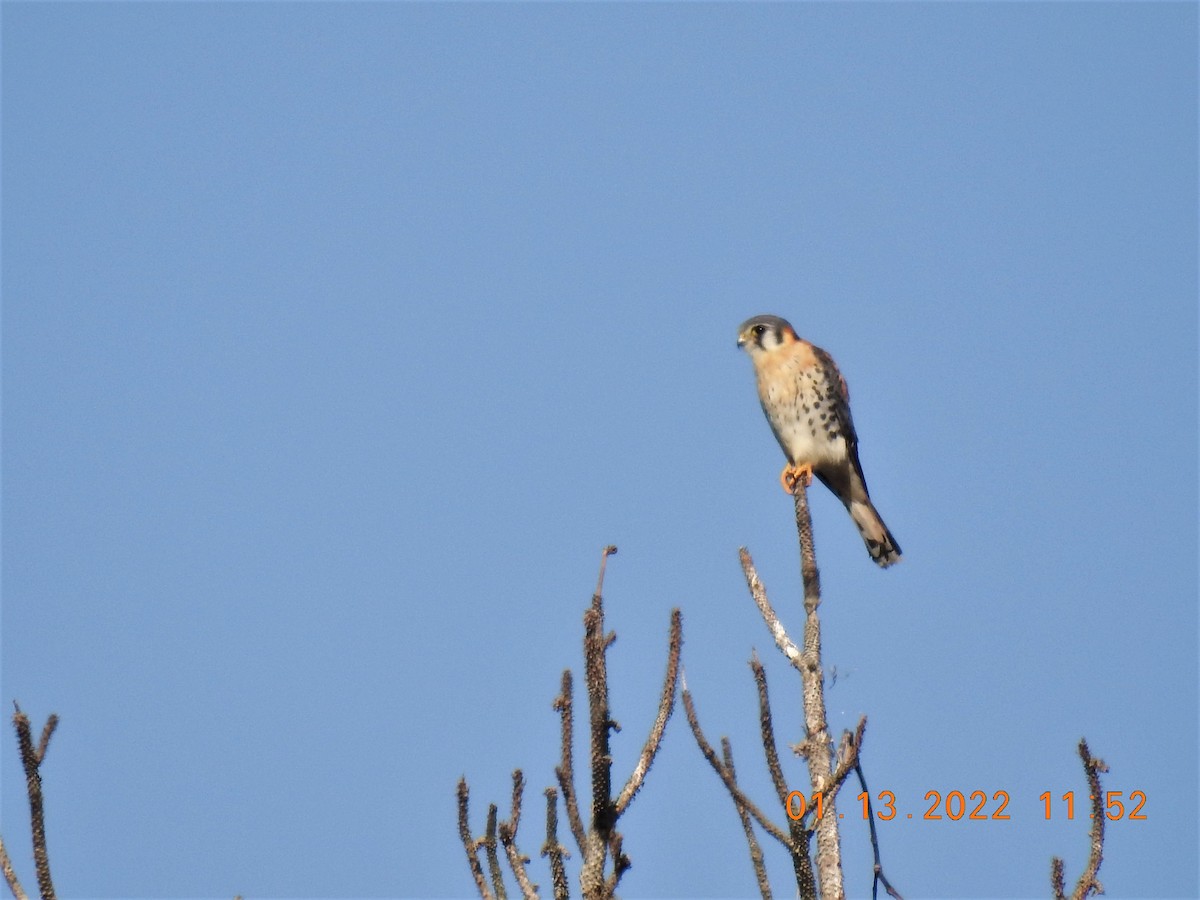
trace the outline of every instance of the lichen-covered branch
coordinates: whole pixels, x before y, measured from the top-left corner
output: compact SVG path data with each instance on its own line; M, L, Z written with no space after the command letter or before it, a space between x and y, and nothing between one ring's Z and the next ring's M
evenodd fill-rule
M801 670L801 651L788 635L770 603L747 548L743 547L739 549L739 557L749 590L777 646L792 665Z

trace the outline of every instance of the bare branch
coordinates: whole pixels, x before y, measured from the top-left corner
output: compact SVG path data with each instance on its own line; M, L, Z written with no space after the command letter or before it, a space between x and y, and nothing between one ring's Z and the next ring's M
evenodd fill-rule
M2 839L0 837L0 865L9 888L15 900L28 900L28 897L20 883L18 878L13 868Z
M537 900L537 886L529 880L525 867L530 860L520 852L515 840L518 832L524 784L523 773L518 769L513 772L512 810L510 819L499 823L499 837L514 874L525 900Z
M764 667L755 652L752 657L751 664L758 695L759 707L760 733L768 768L780 802L786 816L793 846L801 848L800 852L791 853L793 867L801 897L816 897L816 887L810 855L810 831L801 820L793 818L789 813L789 792L778 755ZM816 799L812 798L807 804L807 811L816 810ZM763 590L764 603L766 598Z
M899 893L894 889L884 874L882 868L880 851L875 822L875 815L861 765L856 764L854 768L863 792L867 795L867 815L869 826L869 830L874 857L873 869L874 875L872 891L872 898L877 896L878 887L881 883L889 895L897 900L903 900ZM860 721L858 738L861 744L861 733L865 725L865 718Z
M807 498L807 486L802 478L794 484L793 495L801 556L801 565L804 590L805 625L800 669L802 680L810 781L814 793L825 791L833 770L832 743L826 718L821 651L820 622L817 611L821 601L819 572L816 563L811 518ZM824 804L824 814L815 823L817 842L816 858L820 895L825 900L842 900L844 893L837 814L835 805L830 797Z
M607 834L615 824L615 816L611 796L611 767L610 732L614 725L609 712L606 652L611 643L604 631L604 619L602 595L603 580L608 556L617 550L610 546L605 548L602 558L596 592L593 596L591 608L584 614L585 634L584 646L585 658L585 683L589 698L592 793L592 827L601 831L607 844Z
M602 551L602 559L600 564L596 589L593 596L593 602L597 603L603 592L603 583L606 571L607 559L618 552L618 548L614 545L606 545Z
M504 823L510 830L514 839L518 830L525 783L521 769L515 769L512 776L513 780L511 815L509 820Z
M623 852L623 837L619 832L613 831L610 836L608 850L614 861L614 869L605 882L605 897L615 898L616 887L621 877L631 866L630 860Z
M572 833L581 854L580 886L585 900L612 900L619 880L632 864L623 850L623 837L615 828L617 820L640 790L658 752L667 721L673 711L676 684L679 677L682 640L682 618L679 609L673 610L669 634L667 667L658 713L633 771L619 798L612 798L611 733L621 729L610 713L607 674L607 653L617 636L604 630L603 586L608 557L617 551L613 545L603 549L596 589L590 607L584 612L584 679L589 705L592 806L587 828L579 809L573 764L574 714L572 672L563 672L560 692L553 705L561 719L560 762L555 771ZM538 888L528 878L528 858L520 852L517 840L525 781L519 769L513 773L512 814L509 820L497 823L496 806L490 805L485 836L472 841L467 822L465 779L460 786L460 831L483 896L488 889L477 850L484 848L494 900L505 900L506 894L498 851L501 845L525 899L536 898ZM569 855L558 839L557 790L547 788L547 837L540 854L549 858L555 900L569 896L564 859ZM605 871L609 855L613 862L609 875Z
M585 843L585 831L579 809L574 781L573 758L573 678L570 669L563 671L560 694L554 701L553 708L560 713L561 723L561 761L555 772L562 792L568 819L568 824L578 848L582 854Z
M57 727L59 720L57 714L51 714L48 719L42 732L36 752L36 758L39 765L44 760L48 747L49 742L53 734Z
M42 900L55 900L55 893L50 872L46 840L40 767L51 735L57 723L57 717L52 715L44 728L40 747L34 748L30 720L14 702L15 711L13 721L17 734L20 753L27 783L27 793L30 807L33 850L37 877Z
M1104 892L1103 887L1096 877L1102 862L1106 814L1104 798L1099 773L1109 771L1102 759L1092 757L1086 739L1081 739L1078 748L1088 782L1092 806L1092 819L1090 849L1088 862L1072 893L1072 900L1085 900L1091 894L1099 895ZM1064 866L1061 858L1055 857L1052 861L1052 885L1056 900L1064 900Z
M735 797L735 806L746 837L750 856L756 879L763 900L773 900L764 862L763 854L754 832L752 822L744 804ZM731 781L736 785L736 774L730 741L726 736L721 739L723 764L729 775Z
M765 670L755 651L750 663L757 691L759 707L760 732L768 769L780 803L786 807L789 792L780 762L775 738Z
M1051 875L1054 900L1065 900L1065 889L1064 866L1063 860L1058 857L1052 857L1052 870Z
M484 848L492 884L497 900L506 900L507 894L499 861L497 833L497 818L498 810L496 804L489 804L489 807L484 838L480 842Z
M611 834L615 826L616 814L611 794L611 766L610 731L617 727L609 712L606 653L616 637L605 633L602 591L607 558L617 551L612 545L604 548L596 588L591 607L584 613L584 628L585 682L589 703L590 756L592 792L591 824L585 839L580 879L582 892L587 899L605 896L604 865Z
M690 692L684 689L682 696L685 713L695 739L702 753L725 785L735 803L745 808L764 830L791 852L796 850L789 835L769 820L753 801L740 788L725 767L705 737L699 724Z
M826 803L834 803L837 795L849 774L857 767L867 721L866 716L862 716L854 732L844 731L839 747L837 765L823 793L823 798Z
M547 788L544 793L547 799L546 830L546 839L540 855L549 858L551 877L555 900L567 900L569 892L564 860L568 853L558 840L557 831L558 819L556 801L556 792L554 788Z
M641 787L660 746L665 727L673 711L675 699L682 642L682 619L680 610L676 608L672 610L669 635L667 669L656 719L635 768L615 804L615 816L619 818Z
M747 547L741 547L738 552L746 581L752 596L778 648L797 669L801 668L801 651L786 633L767 597L765 589L758 575Z
M458 826L461 839L468 858L468 863L475 881L482 900L492 900L492 894L488 887L478 856L478 844L472 837L469 826L469 789L465 776L460 778L457 787Z

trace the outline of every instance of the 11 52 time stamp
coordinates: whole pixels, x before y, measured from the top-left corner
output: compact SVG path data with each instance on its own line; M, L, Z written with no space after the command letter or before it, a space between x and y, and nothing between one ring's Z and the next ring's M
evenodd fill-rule
M935 790L927 791L923 799L930 805L922 812L900 814L894 792L884 789L873 798L865 791L858 795L863 821L873 814L880 821L890 821L897 818L930 820L1007 821L1012 818L1007 809L1010 799L1009 792L1002 790L994 791L990 796L984 791L963 792L956 790L944 794ZM1103 814L1109 820L1145 821L1147 817L1143 810L1147 799L1144 791L1134 790L1127 795L1120 791L1107 791L1100 797ZM819 819L825 814L823 798L819 793L810 798L798 790L787 794L787 815L797 821L812 813ZM1049 790L1037 797L1042 802L1045 821L1061 815L1070 821L1075 818L1075 791L1068 791L1056 800ZM1089 819L1095 816L1095 797L1088 797ZM839 813L838 818L845 818L845 813Z

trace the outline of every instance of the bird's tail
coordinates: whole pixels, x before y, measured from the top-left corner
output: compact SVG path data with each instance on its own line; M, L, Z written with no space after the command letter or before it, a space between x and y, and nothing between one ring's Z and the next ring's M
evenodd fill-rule
M862 536L871 557L879 566L885 568L901 560L901 550L880 516L869 500L862 501L856 500L848 504L848 510Z

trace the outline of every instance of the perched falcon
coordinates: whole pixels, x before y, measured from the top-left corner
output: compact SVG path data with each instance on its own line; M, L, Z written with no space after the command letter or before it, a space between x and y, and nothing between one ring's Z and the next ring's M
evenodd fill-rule
M761 406L789 462L781 474L781 482L789 494L800 477L809 485L813 474L843 502L862 536L872 559L883 568L900 561L902 552L870 500L858 455L858 441L851 417L847 387L832 358L826 352L798 336L788 321L773 315L759 315L741 324L737 343L753 360Z

